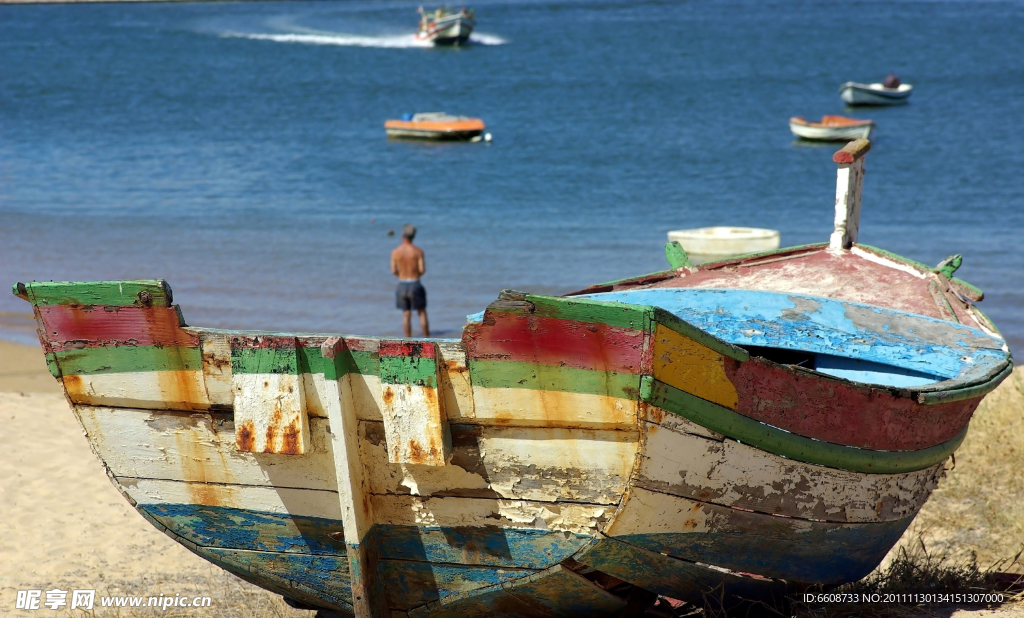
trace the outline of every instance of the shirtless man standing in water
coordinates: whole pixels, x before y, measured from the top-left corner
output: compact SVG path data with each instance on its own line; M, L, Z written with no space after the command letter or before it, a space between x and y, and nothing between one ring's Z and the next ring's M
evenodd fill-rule
M426 308L426 292L419 280L425 272L424 251L412 243L416 233L416 228L411 225L405 225L402 232L402 243L391 252L391 271L400 279L396 293L396 307L403 311L403 322L405 337L411 337L411 309L418 312L420 324L424 337L430 337Z

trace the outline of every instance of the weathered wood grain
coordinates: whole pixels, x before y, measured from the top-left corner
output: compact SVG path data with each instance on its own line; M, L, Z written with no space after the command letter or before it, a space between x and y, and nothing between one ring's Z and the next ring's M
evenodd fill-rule
M199 342L193 334L183 329L182 318L176 306L111 306L46 305L38 307L38 315L46 330L47 339L54 350L123 345L130 346L197 347Z
M475 419L461 419L460 422L502 426L609 429L632 429L636 427L637 399L640 383L639 376L626 375L620 381L619 376L611 374L580 376L578 381L572 376L549 366L536 366L535 372L528 368L509 377L521 375L526 387L477 386L479 374L473 369L475 412ZM592 378L594 389L610 394L541 389L548 381L577 385L587 384L588 378Z
M343 526L339 520L258 512L229 508L188 504L147 504L138 507L175 534L199 546L283 553L346 556L346 547L341 537Z
M753 513L682 498L637 487L632 489L622 508L604 532L607 536L663 554L690 561L713 565L731 570L784 580L833 584L858 580L874 569L900 537L913 519L912 515L899 520L870 523L831 523Z
M393 610L406 611L425 604L444 599L453 594L463 593L523 577L536 572L532 570L482 566L443 564L409 561L381 560L381 577L388 582L385 591L388 608Z
M210 398L206 388L203 372L195 370L165 370L138 372L80 374L66 373L60 378L70 401L75 404L161 410L198 411L207 410L216 405ZM66 368L58 361L62 371Z
M129 305L170 307L172 302L172 294L169 285L164 280L134 280L130 281L62 282L32 282L14 285L14 293L30 301L34 306L67 305L87 306L92 305L121 306Z
M729 437L771 453L793 460L852 471L879 474L899 473L925 469L946 460L961 443L966 433L966 427L952 439L929 448L912 451L879 451L855 448L807 438L754 420L645 376L642 382L641 396L643 400Z
M445 528L498 526L511 529L536 529L566 532L574 534L592 535L608 522L615 510L614 506L564 503L553 503L479 498L445 497L422 498L417 496L373 495L371 499L375 523L383 525L410 526L433 526Z
M485 427L463 424L452 424L453 455L449 465L442 467L391 464L385 453L384 431L380 423L360 422L360 453L373 493L481 497L553 502L564 501L613 505L618 503L626 487L634 464L638 446L638 432L576 429Z
M462 593L450 594L444 599L409 611L410 618L469 618L499 616L510 618L574 618L578 616L619 616L627 604L625 599L615 596L574 572L560 565L556 565L546 570L501 584Z
M652 354L653 360L652 375L656 379L688 393L731 409L735 409L738 401L737 391L726 372L726 361L723 355L661 324L656 324L652 338ZM737 364L730 360L729 365Z
M241 452L255 452L297 455L305 453L309 445L309 424L305 403L295 337L248 336L234 336L230 338L234 397L234 418L236 433L236 448Z
M350 578L344 557L319 556L200 547L193 551L199 555L250 582L288 598L321 607L349 612L353 612Z
M375 535L380 554L390 559L452 564L483 565L502 567L540 569L547 568L568 558L591 541L592 536L536 529L509 529L492 525L483 527L378 526Z
M212 483L146 479L127 477L116 477L116 481L123 492L139 505L172 505L189 504L229 508L256 512L319 518L343 521L339 505L338 492L333 491L216 484Z
M833 522L871 522L900 520L917 513L943 474L943 464L938 464L926 469L900 474L871 474L852 472L793 461L729 439L720 441L686 432L681 425L673 429L647 422L644 457L637 474L636 484L643 488L722 506L743 508L762 513Z
M705 604L706 598L738 597L749 600L769 600L780 597L791 591L785 582L740 574L710 565L704 565L664 555L633 545L602 536L593 545L577 555L575 559L582 564L655 593L700 605Z
M405 464L444 467L451 454L451 438L444 406L444 398L441 393L436 348L432 342L382 341L380 345L380 369L383 409L383 421L388 461L393 464Z
M336 491L330 434L327 419L311 419L310 447L302 458L271 454L238 452L235 447L234 421L224 415L83 406L77 406L76 410L94 450L115 476L222 484Z

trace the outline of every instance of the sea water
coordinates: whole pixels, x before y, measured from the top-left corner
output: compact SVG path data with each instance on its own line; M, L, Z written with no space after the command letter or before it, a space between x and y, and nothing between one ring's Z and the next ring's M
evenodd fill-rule
M457 336L467 314L482 310L504 287L550 294L666 268L662 247L668 230L716 225L755 226L780 230L784 246L824 241L831 231L837 146L796 142L787 129L788 117L843 113L877 122L864 190L861 241L932 265L957 252L965 256L958 275L986 290L984 308L1016 347L1024 343L1024 144L1018 120L1024 116L1024 8L1021 2L905 1L559 2L475 2L479 26L469 46L437 50L414 42L417 2L273 2L0 6L0 281L167 278L189 324L214 327L396 335L401 330L387 258L404 223L413 223L426 254L429 313L436 334ZM421 110L481 116L495 138L491 144L431 144L388 141L383 121ZM879 81L891 70L916 88L906 107L845 110L837 90L842 81ZM28 312L24 301L0 293L0 312Z

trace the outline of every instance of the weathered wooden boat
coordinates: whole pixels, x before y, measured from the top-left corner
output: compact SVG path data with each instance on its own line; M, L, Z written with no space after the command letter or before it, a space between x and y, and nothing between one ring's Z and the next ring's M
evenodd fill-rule
M808 121L801 117L792 117L789 121L791 132L796 136L803 139L823 141L849 141L857 139L867 139L876 124L870 120L863 120L834 115L824 115L820 122Z
M908 84L901 84L894 88L888 88L882 83L865 84L853 82L845 82L839 89L842 100L847 104L852 106L869 105L899 105L906 104L913 90L913 86Z
M507 291L467 324L460 339L396 339L333 335L224 331L186 326L165 281L16 284L14 292L32 303L46 360L115 486L146 519L194 553L297 604L361 616L614 616L658 595L689 601L771 598L812 584L831 585L859 579L873 569L903 533L944 473L944 464L963 439L975 407L1012 369L1004 340L976 306L982 292L953 276L959 256L933 268L856 243L865 140L839 151L835 231L829 241L694 267L677 244L666 245L669 270L554 297Z
M443 6L430 13L424 12L423 8L419 7L420 20L418 33L416 35L417 40L433 43L435 45L447 45L458 46L464 44L468 41L475 26L475 14L473 9L462 8L457 11L453 11L447 7Z
M485 124L481 119L462 116L455 116L442 112L424 112L426 113L406 114L400 119L387 120L384 124L387 137L397 138L435 140L445 141L472 140L481 136L486 128Z

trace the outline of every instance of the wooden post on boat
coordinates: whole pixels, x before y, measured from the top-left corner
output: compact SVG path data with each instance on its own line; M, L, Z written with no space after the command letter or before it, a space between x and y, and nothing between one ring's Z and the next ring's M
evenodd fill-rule
M842 149L834 154L833 161L838 164L835 210L834 230L830 238L829 249L833 251L849 250L858 238L862 190L864 174L864 157L870 149L870 142L865 139L858 139L850 142Z
M321 354L324 359L325 390L326 394L325 406L331 430L337 486L343 522L343 533L350 570L353 612L356 618L383 618L388 615L378 571L378 558L375 543L372 536L373 514L358 447L358 421L351 397L349 381L338 366L343 360L338 358L346 349L346 342L340 337L330 337L321 345Z

